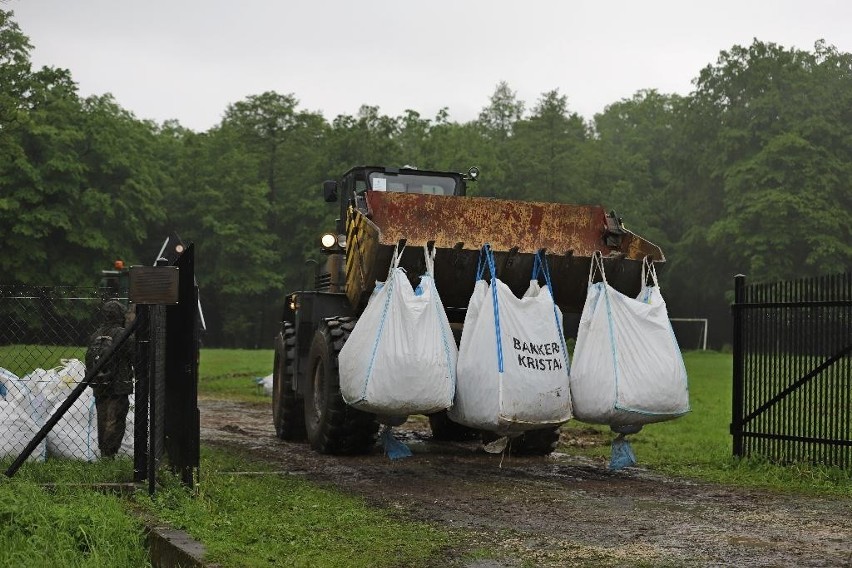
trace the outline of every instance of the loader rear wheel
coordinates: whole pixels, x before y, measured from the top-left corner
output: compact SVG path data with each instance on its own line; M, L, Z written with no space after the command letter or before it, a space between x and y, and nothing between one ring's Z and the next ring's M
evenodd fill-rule
M296 350L295 331L291 323L285 322L282 331L276 339L273 373L273 421L277 435L281 440L296 441L303 441L306 437L303 403L293 390L294 380Z
M545 456L551 454L557 447L560 436L560 426L525 431L520 435L511 439L508 448L510 455L519 456ZM491 432L483 432L482 437L483 443L487 444L497 439L499 436Z
M338 317L326 319L319 327L314 336L310 351L304 403L305 425L308 439L313 449L323 454L359 454L369 452L375 445L378 426L375 415L363 412L347 405L341 395L339 385L338 355L355 324L355 318Z
M433 439L437 441L463 441L476 440L481 435L478 430L465 426L455 422L450 419L446 410L428 415Z

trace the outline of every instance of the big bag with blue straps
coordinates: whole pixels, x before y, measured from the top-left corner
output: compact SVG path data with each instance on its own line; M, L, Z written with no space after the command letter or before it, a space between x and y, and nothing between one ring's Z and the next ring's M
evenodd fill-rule
M562 313L553 301L549 271L543 253L537 253L529 288L521 298L516 297L509 287L496 276L493 251L487 243L481 250L477 281L467 309L459 350L456 396L453 407L449 411L449 417L460 424L506 435L560 424L570 419L572 406L569 385L570 364L562 329ZM546 285L539 285L539 276L544 276ZM490 282L484 278L486 268L490 273Z
M669 420L680 416L690 411L686 371L680 350L672 330L665 303L662 297L653 264L647 257L643 262L642 288L636 299L623 294L607 284L601 253L596 251L591 260L587 297L580 320L571 376L571 387L575 418L583 422L616 426L639 425Z
M444 308L434 282L434 251L424 246L426 270L417 288L413 289L404 270L399 264L403 251L395 249L387 281L378 284L339 355L340 389L345 402L361 410L382 415L404 416L437 412L450 406L455 392L457 349Z

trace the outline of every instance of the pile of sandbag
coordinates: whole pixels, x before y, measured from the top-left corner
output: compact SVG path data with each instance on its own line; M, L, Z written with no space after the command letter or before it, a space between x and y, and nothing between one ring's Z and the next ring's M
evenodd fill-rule
M62 359L59 366L51 369L37 369L21 378L4 369L0 369L0 377L6 394L0 401L0 432L7 431L6 436L0 435L0 457L16 457L68 397L85 376L86 370L84 362L75 359ZM97 418L94 396L91 390L87 387L48 433L45 439L31 455L29 459L42 459L51 457L91 461L99 458L97 431ZM133 429L134 413L132 403L119 455L133 456Z
M0 369L0 384L2 384L2 396L0 396L0 459L17 457L35 436L43 424L44 406L43 397L38 391L37 385L33 385L29 381L23 380L7 369ZM46 444L43 440L29 456L29 460L43 460L46 456Z

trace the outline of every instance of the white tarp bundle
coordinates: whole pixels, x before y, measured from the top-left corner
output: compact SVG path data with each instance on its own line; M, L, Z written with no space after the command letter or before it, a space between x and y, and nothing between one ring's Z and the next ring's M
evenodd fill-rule
M571 387L575 417L580 421L613 426L640 425L672 419L689 412L687 377L681 353L673 333L664 301L660 293L653 264L648 258L643 264L642 290L637 298L628 297L608 285L601 256L599 252L593 254L587 297L580 321L571 374ZM603 281L594 283L596 270ZM647 285L648 276L652 277L653 285Z
M4 368L0 367L0 401L6 401L9 394L9 390L12 384L20 380L17 375Z
M563 423L571 418L572 406L569 385L570 364L562 330L562 314L552 298L549 274L538 254L529 288L522 298L517 298L507 285L496 277L493 256L490 246L486 244L481 251L477 281L467 310L459 352L456 398L448 414L452 420L467 426L505 434L516 433ZM544 272L547 282L543 287L537 283L540 269ZM482 278L487 265L491 274L491 284Z
M403 252L395 250L387 281L379 283L339 355L340 382L341 394L347 403L364 411L388 415L426 414L446 409L452 404L455 388L458 351L444 309L434 282L434 252L424 247L426 270L417 289L413 289L403 268L398 265Z

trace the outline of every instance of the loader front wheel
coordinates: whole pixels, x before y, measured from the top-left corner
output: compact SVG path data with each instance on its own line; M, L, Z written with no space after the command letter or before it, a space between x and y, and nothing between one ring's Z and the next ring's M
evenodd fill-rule
M360 454L369 452L375 445L378 426L375 415L363 412L347 405L340 394L339 379L338 355L355 324L355 318L338 317L326 319L319 327L314 336L310 351L304 403L304 412L307 437L313 449L323 454Z
M303 402L298 398L293 388L294 374L295 370L294 366L296 353L295 331L291 323L285 321L282 331L276 339L273 373L273 421L278 438L289 441L302 441L306 438Z

